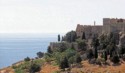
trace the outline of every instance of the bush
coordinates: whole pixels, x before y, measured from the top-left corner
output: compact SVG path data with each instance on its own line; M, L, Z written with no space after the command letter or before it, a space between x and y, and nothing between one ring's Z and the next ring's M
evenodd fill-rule
M92 58L94 59L90 59L89 62L91 64L95 64L96 63L96 59Z
M65 58L61 60L59 67L62 69L68 68L69 66L68 61L66 57L63 57Z
M64 38L65 38L65 41L70 42L75 42L75 41L77 37L76 32L75 31L71 31L69 32L68 32Z
M30 61L30 59L31 58L27 57L23 60L26 61Z
M94 58L93 50L91 49L88 50L87 58L90 59Z
M86 47L87 45L85 40L78 39L76 40L78 44L78 49L81 51L86 51Z
M46 62L50 62L51 60L52 55L49 53L45 53L45 56L44 57Z
M81 63L82 59L81 59L80 55L76 54L75 59L76 64L77 63Z
M38 58L42 58L44 55L44 53L42 52L37 52L37 54Z
M50 46L48 46L47 51L47 53L51 53L49 54L53 53L53 52Z
M112 61L114 64L118 64L120 61L118 56L116 55L117 56L113 56Z
M96 64L101 66L101 65L105 63L105 59L103 58L97 58L96 60Z
M70 65L74 63L74 59L75 60L73 56L69 58L68 61Z
M39 64L37 64L33 63L33 65L32 63L29 69L29 71L30 73L34 73L40 71L41 67Z
M15 73L25 73L25 71L20 68L16 68L18 69L15 69Z
M17 65L13 65L12 67L15 71L15 73L33 73L37 72L41 70L41 66L45 61L42 59L35 59L37 60L30 61L26 61L23 63L16 66Z

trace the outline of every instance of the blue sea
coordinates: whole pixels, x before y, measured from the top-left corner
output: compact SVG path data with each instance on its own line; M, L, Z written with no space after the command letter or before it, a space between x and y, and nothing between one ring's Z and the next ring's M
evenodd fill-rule
M45 36L35 34L35 36L30 34L31 35L22 36L24 35L7 35L0 37L0 69L11 65L14 63L19 61L22 60L27 57L34 58L38 55L35 54L40 51L42 52L46 52L47 50L47 48L51 41L52 42L56 42L57 40L57 39L56 35L48 35L50 36L46 35L48 36L43 35Z

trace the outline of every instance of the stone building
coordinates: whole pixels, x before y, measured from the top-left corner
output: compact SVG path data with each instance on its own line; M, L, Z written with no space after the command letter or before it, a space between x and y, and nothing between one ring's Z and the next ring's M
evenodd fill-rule
M78 37L82 37L83 31L85 34L86 39L88 39L92 38L94 34L97 34L98 35L102 33L108 33L113 32L118 33L122 32L125 33L125 19L121 19L113 18L109 19L111 18L103 18L103 25L95 25L95 22L94 25L82 25L78 24L76 28L76 33Z

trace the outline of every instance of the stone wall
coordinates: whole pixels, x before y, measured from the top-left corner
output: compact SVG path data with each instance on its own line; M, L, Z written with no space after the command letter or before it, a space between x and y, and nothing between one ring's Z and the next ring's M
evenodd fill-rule
M79 24L77 24L76 31L76 33L78 37L82 36L82 35L85 30L84 31L84 26Z
M107 25L116 24L121 24L121 23L125 24L125 19L121 19L113 18L109 19L111 18L103 18L103 25Z
M78 48L78 44L74 42L75 43L62 42L50 42L50 47L53 51L53 49L59 49L62 45L64 48L64 45L67 49L72 47L73 44L74 48L78 49L76 48Z
M117 32L117 33L121 32L125 33L125 19L119 19L115 18L117 19L111 18L113 19L107 18L103 18L103 25L101 26L96 25L92 26L90 25L84 25L84 26L79 24L77 25L76 32L78 37L82 37L83 32L85 32L86 39L89 39L93 37L93 34L99 34L104 33Z

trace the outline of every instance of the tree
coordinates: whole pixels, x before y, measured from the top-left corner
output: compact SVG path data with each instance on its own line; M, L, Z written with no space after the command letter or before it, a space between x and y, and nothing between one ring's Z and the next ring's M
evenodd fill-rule
M118 64L120 61L118 55L114 55L112 59L112 61L114 64Z
M50 46L48 46L47 53L51 53L49 54L53 53L53 52Z
M107 58L107 52L105 51L104 54L105 56L104 57L106 62Z
M37 52L37 54L38 58L42 58L44 55L44 53L42 52Z
M80 55L76 54L75 59L76 64L77 63L81 63L82 59L81 59Z
M31 58L28 57L24 58L24 61L30 61L30 59Z
M82 37L82 39L86 39L85 34L85 32L83 32Z
M76 40L78 44L78 49L81 51L86 51L86 45L87 45L85 40L78 39Z
M40 71L41 70L41 66L37 64L34 63L30 65L32 66L29 67L29 73L35 73Z
M74 63L75 62L74 59L75 61L74 56L73 56L69 58L68 61L70 65Z
M58 36L58 43L60 40L60 33Z
M64 37L62 35L62 41L65 41Z
M95 48L95 55L94 55L97 60L98 56L97 48Z
M77 37L76 32L75 31L71 31L67 33L65 37L65 40L68 42L75 42L75 41Z
M94 54L95 58L99 57L98 56L97 47L100 45L99 40L98 38L94 36L92 40L92 45L94 48L95 49Z
M60 43L60 47L58 49L59 52L64 52L67 48L66 43Z
M125 53L125 46L121 45L120 49L120 53L122 57L123 57L123 56Z
M68 68L69 66L68 61L66 57L64 57L61 61L59 67L62 69Z
M89 48L87 57L89 60L93 58L94 54L93 55L93 51L94 50L90 49Z
M72 47L70 48L75 50L74 44L72 42L71 46Z

